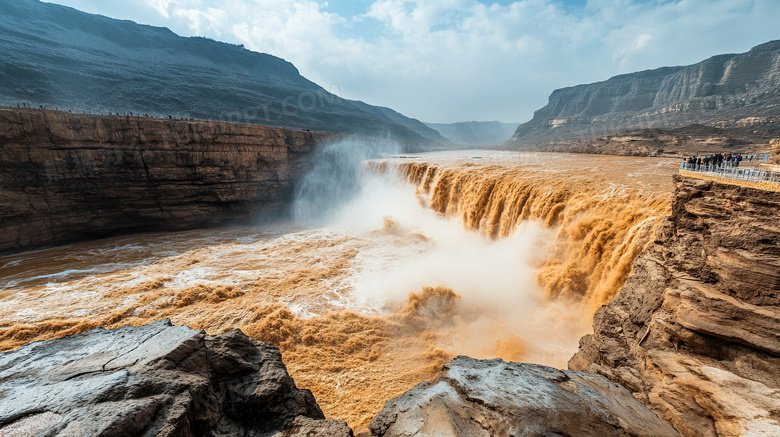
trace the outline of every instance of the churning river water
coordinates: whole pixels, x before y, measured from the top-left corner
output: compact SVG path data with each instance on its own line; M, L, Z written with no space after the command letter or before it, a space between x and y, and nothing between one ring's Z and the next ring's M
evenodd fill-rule
M617 294L636 256L651 242L653 231L670 209L673 173L679 168L675 159L508 152L464 151L386 157L360 163L354 191L316 220L166 233L135 234L0 257L0 351L93 328L143 324L163 318L212 333L239 328L252 338L278 345L298 386L311 389L327 416L347 420L352 427L363 428L385 402L436 374L443 363L459 353L481 358L499 357L562 367L576 350L579 338L589 332L592 312Z

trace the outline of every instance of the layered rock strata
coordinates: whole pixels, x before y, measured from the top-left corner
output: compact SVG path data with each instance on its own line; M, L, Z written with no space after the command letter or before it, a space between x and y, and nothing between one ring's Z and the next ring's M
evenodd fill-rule
M707 155L715 153L738 153L749 154L766 152L768 143L772 137L780 133L780 129L732 128L720 128L697 124L673 129L649 129L621 132L610 135L576 140L548 141L535 144L532 149L541 151L635 156L657 156L676 157L695 155Z
M184 229L214 225L231 221L248 221L284 212L293 194L294 183L307 169L309 152L337 136L249 125L142 118L77 115L53 111L0 108L0 225L0 252L99 237L122 232Z
M780 435L780 242L780 193L766 191L676 176L677 191L672 213L657 235L656 242L635 261L633 271L618 296L597 312L594 318L594 334L582 337L579 352L569 361L569 368L599 374L624 386L685 436Z
M112 330L99 329L53 341L32 343L13 351L0 354L0 435L79 436L89 435L114 436L163 436L230 435L291 437L313 435L340 437L353 436L345 422L325 419L310 391L298 389L287 372L277 348L267 344L254 342L237 330L214 336L161 321L135 328L129 326Z
M770 159L772 163L776 164L780 164L780 138L776 138L771 140L769 145L771 154Z
M505 362L499 359L481 360L460 356L447 363L443 372L430 383L423 383L401 396L386 403L384 408L370 423L372 435L381 437L464 436L476 437L557 435L572 436L677 436L677 432L662 421L622 387L599 376L580 372L560 370L540 365Z
M550 96L548 104L534 113L532 120L519 126L508 144L519 147L545 142L595 138L611 135L628 130L682 127L697 123L720 128L748 127L752 130L769 129L777 133L780 127L777 106L780 102L780 41L771 41L753 48L746 53L717 55L691 66L667 67L616 76L605 81L555 90Z

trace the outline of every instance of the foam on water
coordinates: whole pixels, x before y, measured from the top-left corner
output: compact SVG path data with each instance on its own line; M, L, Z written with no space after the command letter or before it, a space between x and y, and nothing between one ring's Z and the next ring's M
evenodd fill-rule
M329 220L304 225L293 223L126 236L13 255L0 258L0 349L96 328L147 323L162 318L214 333L238 327L255 339L278 344L298 386L312 389L327 416L348 420L353 427L363 427L385 402L435 374L443 363L457 353L565 366L581 335L588 332L593 306L614 296L638 253L669 206L665 178L678 168L676 163L630 158L528 155L479 151L400 156L366 164L358 182L341 184L351 197L333 207L311 199L299 206L326 208ZM640 183L628 173L648 176Z

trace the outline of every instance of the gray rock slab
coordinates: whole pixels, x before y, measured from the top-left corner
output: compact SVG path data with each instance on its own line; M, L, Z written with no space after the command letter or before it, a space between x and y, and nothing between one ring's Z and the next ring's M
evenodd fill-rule
M238 435L245 436L352 435L345 422L326 420L310 391L298 389L284 366L280 351L271 345L254 342L238 330L214 336L182 326L173 326L167 319L136 328L129 326L111 330L99 329L55 340L31 343L13 351L0 353L0 436L163 436Z
M500 359L482 360L459 356L448 363L442 373L430 383L423 383L399 397L387 402L384 408L370 423L371 435L385 437L426 437L557 436L678 436L677 432L638 401L624 388L600 376L581 372L560 370L540 365L506 362Z

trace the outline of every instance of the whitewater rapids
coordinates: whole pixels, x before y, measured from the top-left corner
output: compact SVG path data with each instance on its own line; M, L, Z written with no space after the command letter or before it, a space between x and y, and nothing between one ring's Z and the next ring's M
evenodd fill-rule
M400 156L363 163L357 195L318 226L283 223L261 226L133 235L0 257L0 350L9 350L31 341L50 339L95 328L143 324L162 318L214 333L239 327L252 338L278 345L298 386L311 389L327 416L347 420L354 429L364 428L385 402L435 374L443 363L459 353L479 358L495 357L565 367L581 336L589 332L592 313L618 292L635 258L651 241L654 230L670 209L671 174L677 170L677 161L652 158L472 151L466 152Z

